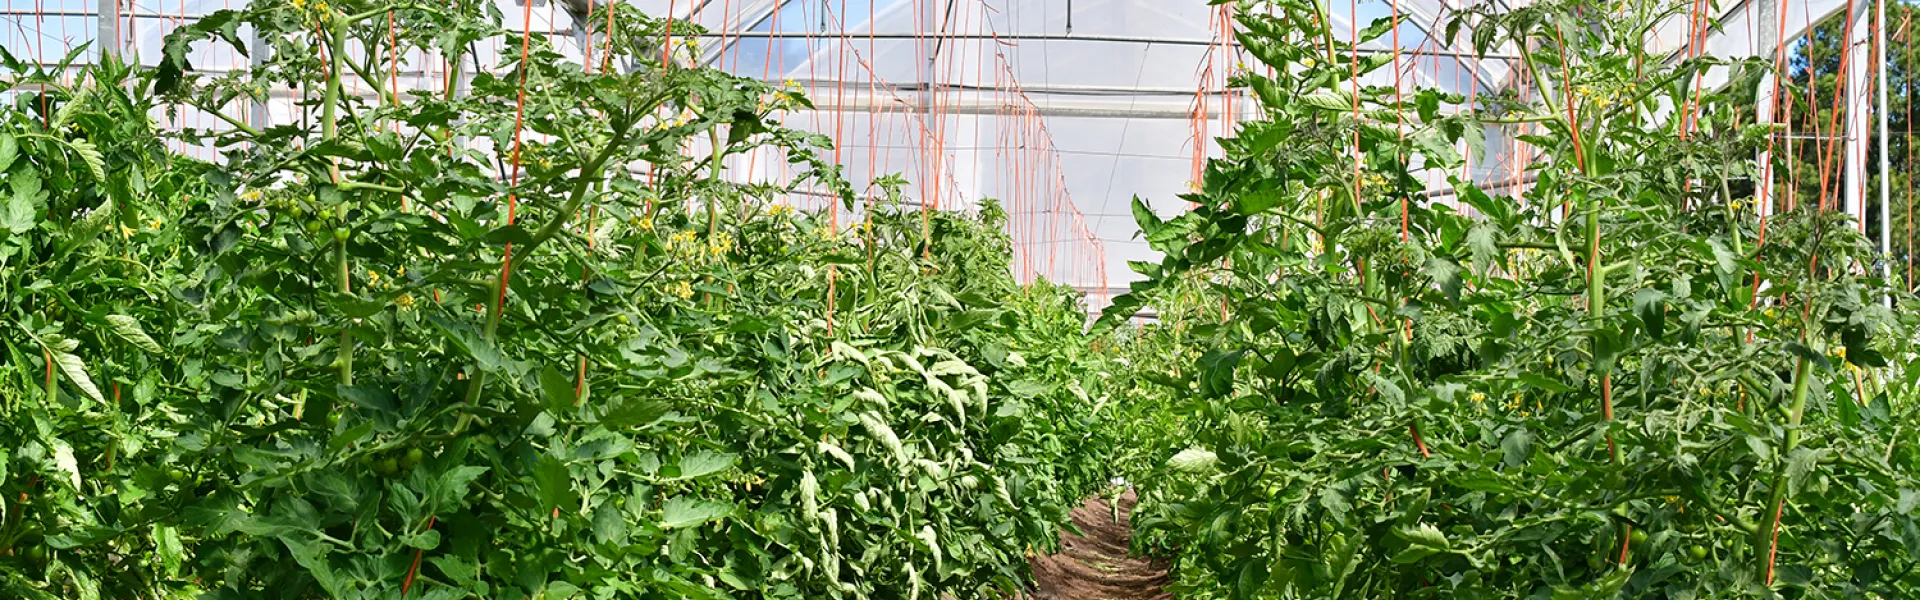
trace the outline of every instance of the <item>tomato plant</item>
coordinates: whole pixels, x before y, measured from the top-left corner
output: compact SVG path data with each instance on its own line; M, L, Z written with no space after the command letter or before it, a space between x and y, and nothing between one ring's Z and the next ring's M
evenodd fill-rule
M1876 277L1875 257L1853 223L1811 198L1762 222L1754 211L1759 152L1772 128L1749 124L1764 62L1669 59L1643 49L1648 29L1684 8L1666 3L1542 2L1508 11L1466 10L1445 33L1471 36L1480 53L1513 49L1537 96L1505 92L1473 101L1429 89L1404 96L1353 82L1392 61L1355 52L1316 2L1240 2L1240 42L1273 72L1240 79L1261 98L1266 118L1243 125L1209 166L1191 211L1165 222L1138 206L1143 233L1167 258L1138 267L1148 279L1106 313L1110 324L1152 305L1164 323L1132 334L1129 417L1152 448L1131 454L1128 477L1142 489L1136 546L1177 554L1175 584L1186 597L1279 598L1368 597L1904 597L1914 594L1918 457L1907 443L1914 417L1911 298ZM1451 180L1458 202L1430 199L1415 178L1422 168L1459 173L1458 143L1473 147L1487 125L1526 125L1523 141L1542 152L1516 197ZM1706 68L1730 72L1727 87L1699 90L1693 85ZM1356 38L1373 40L1397 24L1383 18ZM1173 368L1154 368L1151 357L1170 355Z
M619 5L592 34L608 47L599 66L567 62L542 39L506 29L487 1L439 5L264 1L211 15L170 35L158 69L102 64L73 86L16 61L6 66L46 85L0 118L0 218L0 341L8 355L0 432L14 449L0 459L0 595L34 598L161 597L487 597L905 598L1010 593L1025 585L1027 552L1051 549L1069 508L1105 484L1101 355L1088 348L1077 294L1047 284L1020 286L1010 277L1004 213L989 200L970 213L921 213L898 206L899 180L880 181L863 201L820 155L826 139L779 126L777 112L808 103L794 91L685 64L662 40L666 25ZM527 51L446 90L388 90L377 75L385 57L428 48L457 65L491 42ZM262 33L272 51L251 68L214 77L191 69L191 49L237 42L242 26ZM222 111L285 86L308 91L310 119L261 129ZM742 181L728 172L729 159L752 154L792 161L798 175L782 182ZM193 108L225 120L222 131L156 132L148 113ZM797 213L781 201L795 193L827 193L845 215ZM221 148L214 162L168 153L168 140Z

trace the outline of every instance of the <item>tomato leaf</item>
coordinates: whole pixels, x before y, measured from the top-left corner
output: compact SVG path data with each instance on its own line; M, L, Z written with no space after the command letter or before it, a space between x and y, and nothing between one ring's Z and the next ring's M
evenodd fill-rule
M1226 351L1214 348L1202 356L1196 365L1197 379L1199 383L1199 392L1202 398L1217 398L1231 395L1234 390L1235 371L1246 350Z
M354 405L367 410L385 413L394 413L397 409L397 401L395 396L390 390L368 386L342 386L337 387L338 395Z
M738 460L738 455L703 450L682 458L679 464L680 475L663 479L662 483L696 479L722 472L732 468Z
M78 389L87 397L95 401L104 403L105 399L101 393L87 373L87 367L80 357L65 351L50 349L51 355L59 371Z
M547 409L557 415L565 414L573 408L575 401L575 389L573 384L568 378L552 367L548 366L541 369L538 375L539 384L547 403Z
M30 167L15 171L9 178L11 193L4 211L0 211L0 225L15 235L23 234L33 229L38 221L38 208L42 190L39 173Z
M1633 299L1633 308L1635 316L1640 320L1643 330L1651 337L1657 339L1663 336L1665 331L1666 295L1663 291L1651 288L1644 288L1635 292Z
M606 403L598 420L600 424L611 429L618 429L651 425L657 422L671 410L672 405L657 399L641 399L630 397L624 397L612 402Z
M544 508L570 508L577 504L578 496L573 486L572 478L566 465L557 458L549 454L543 454L533 471L533 484Z
M681 495L670 499L662 506L662 516L658 526L663 529L675 529L696 526L724 517L731 512L732 508L726 504L698 499L689 496Z
M1407 547L1393 556L1391 561L1401 564L1416 562L1433 555L1452 552L1452 548L1445 534L1431 524L1423 523L1414 527L1407 527L1395 530L1396 535L1407 543Z
M58 480L66 483L76 491L80 490L81 478L77 461L70 445L57 437L46 440L51 449L54 469L62 478Z
M5 132L0 132L0 174L6 173L10 168L18 156L19 149L17 140L11 135Z
M144 331L138 320L129 316L118 314L112 314L104 317L111 327L113 332L143 350L153 354L162 354L166 351Z

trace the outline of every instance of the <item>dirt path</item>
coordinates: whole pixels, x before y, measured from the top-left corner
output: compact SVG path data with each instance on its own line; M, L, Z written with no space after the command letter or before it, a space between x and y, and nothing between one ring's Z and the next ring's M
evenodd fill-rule
M1130 491L1118 499L1120 519L1114 520L1110 504L1103 498L1092 498L1070 515L1084 536L1062 533L1062 553L1032 558L1036 600L1167 600L1172 597L1163 590L1167 582L1166 564L1162 561L1131 557L1128 552L1131 529L1129 516L1136 502L1134 494Z

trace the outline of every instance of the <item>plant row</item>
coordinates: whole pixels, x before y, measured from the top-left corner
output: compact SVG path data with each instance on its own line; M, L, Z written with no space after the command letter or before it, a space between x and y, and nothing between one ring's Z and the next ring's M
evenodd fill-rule
M619 5L589 32L599 65L568 62L543 40L503 28L491 2L457 1L438 6L261 2L212 15L169 36L161 67L90 66L76 82L5 56L11 84L38 83L0 114L0 348L0 596L28 598L928 598L1010 593L1024 586L1028 554L1053 547L1067 510L1105 482L1101 357L1087 349L1078 297L1062 287L1017 285L1008 271L1004 213L989 201L970 214L900 210L896 180L856 193L821 156L825 139L779 126L777 113L807 105L795 92L685 64L663 40L665 25ZM429 51L457 65L492 43L526 52L444 91L385 89L378 74L394 56ZM257 32L272 50L251 68L221 76L197 72L188 59L212 45L243 51L241 27ZM303 119L259 129L233 110L286 87L302 91ZM727 168L750 157L791 161L796 177L780 182L740 182ZM226 121L218 131L161 132L153 115L198 110ZM783 201L823 193L838 208L808 214ZM166 149L183 143L219 149L218 160L200 161Z

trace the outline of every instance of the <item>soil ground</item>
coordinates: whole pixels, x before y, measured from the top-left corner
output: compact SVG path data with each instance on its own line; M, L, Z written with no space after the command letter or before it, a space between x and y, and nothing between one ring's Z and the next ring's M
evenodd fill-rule
M1038 600L1168 600L1172 597L1164 589L1167 583L1167 566L1164 561L1129 556L1131 526L1129 517L1136 502L1134 493L1129 491L1118 499L1119 519L1114 519L1112 507L1104 498L1094 497L1071 513L1072 520L1083 535L1061 533L1062 550L1057 554L1032 558L1032 565L1035 581L1034 598Z

